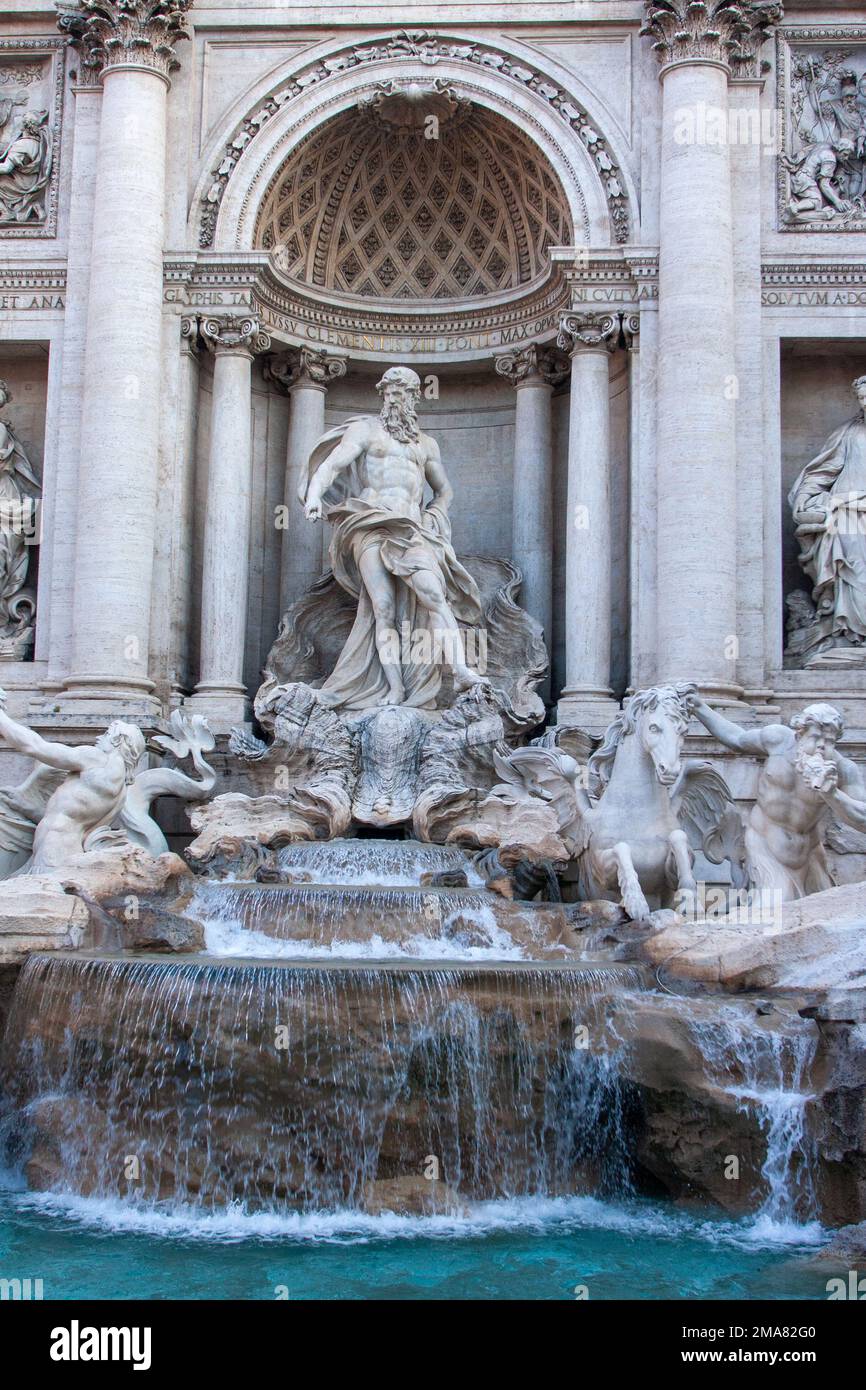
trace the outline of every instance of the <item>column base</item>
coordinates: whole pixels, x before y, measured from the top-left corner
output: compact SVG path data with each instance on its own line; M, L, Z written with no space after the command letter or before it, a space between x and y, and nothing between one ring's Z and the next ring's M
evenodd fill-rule
M138 724L151 725L163 716L163 704L153 693L155 684L145 677L133 679L126 677L74 675L67 679L63 689L55 694L47 689L45 695L45 710L49 712L95 724L120 718Z
M183 701L182 709L205 717L212 732L216 734L229 734L234 727L249 723L251 716L251 703L244 686L201 681L196 687L194 693Z
M557 707L557 724L564 728L579 728L595 738L601 737L621 709L610 688L588 687L568 687L561 692Z

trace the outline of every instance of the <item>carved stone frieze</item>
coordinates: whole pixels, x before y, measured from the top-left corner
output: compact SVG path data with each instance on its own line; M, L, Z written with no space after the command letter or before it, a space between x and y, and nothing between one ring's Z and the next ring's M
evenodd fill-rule
M238 313L240 307L259 316L267 332L287 344L309 342L311 346L376 358L396 355L431 361L440 355L487 358L493 348L504 350L556 331L560 311L568 305L568 289L559 271L519 301L419 305L408 300L405 310L373 301L344 306L298 284L287 285L276 274L264 254L256 262L247 255L236 259L165 262L164 301L188 312L198 308Z
M822 261L793 262L789 260L766 262L762 265L762 305L766 308L790 307L795 308L827 308L831 309L866 306L866 270L862 262L842 262L828 258Z
M92 81L98 80L107 69L126 66L151 68L165 78L180 65L174 47L180 40L190 38L185 26L185 16L193 0L81 0L80 4L72 6L60 5L57 20L58 28L67 36L68 42L78 50L84 77Z

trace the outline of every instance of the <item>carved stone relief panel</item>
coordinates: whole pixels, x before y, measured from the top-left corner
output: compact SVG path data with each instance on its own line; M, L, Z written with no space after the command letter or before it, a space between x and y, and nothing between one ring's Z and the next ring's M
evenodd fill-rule
M833 28L785 30L779 36L778 103L782 118L781 147L778 178L779 226L782 231L866 231L866 27L837 26Z
M62 108L62 39L0 39L0 237L50 236L56 233L57 185Z

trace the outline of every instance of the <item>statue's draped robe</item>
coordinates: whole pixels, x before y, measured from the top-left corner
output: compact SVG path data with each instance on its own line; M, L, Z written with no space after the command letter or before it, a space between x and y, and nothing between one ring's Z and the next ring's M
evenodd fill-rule
M354 624L334 670L320 688L321 703L350 710L367 710L385 698L389 689L376 646L374 612L359 570L359 559L367 548L376 546L384 566L396 581L395 657L400 657L405 705L434 709L441 684L442 659L427 611L418 603L406 580L419 570L438 574L444 583L448 602L459 624L478 625L482 620L479 591L473 578L457 558L450 541L450 522L444 509L434 504L422 511L422 524L372 504L356 495L366 487L357 464L343 471L323 496L324 513L333 527L329 556L337 582L358 601ZM339 442L355 417L326 433L310 455L309 480ZM303 485L300 496L304 502L308 484ZM408 645L402 641L405 633L412 633Z
M24 532L26 517L24 511L28 499L38 498L40 491L39 481L31 468L24 451L9 427L0 420L0 519L3 523L0 527L0 630L16 627L16 615L9 607L26 581L30 550Z
M813 581L812 594L820 619L829 619L832 633L859 644L866 639L866 422L859 415L832 434L819 455L803 468L788 497L796 523L819 502L826 504L831 494L845 503L836 514L837 524L828 528L817 528L810 532L806 522L799 532L802 550L800 564Z
M45 129L41 127L37 133L21 135L4 149L0 149L0 159L14 162L14 171L0 174L0 210L4 211L8 220L23 221L32 215L44 215L44 209L36 206L39 194L48 186L51 170L51 147L49 137Z

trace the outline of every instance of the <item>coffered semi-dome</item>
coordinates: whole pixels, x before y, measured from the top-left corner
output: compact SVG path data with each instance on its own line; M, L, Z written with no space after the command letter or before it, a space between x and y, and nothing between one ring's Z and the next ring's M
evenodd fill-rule
M510 122L443 89L435 93L387 92L330 120L297 147L271 183L257 221L255 245L272 253L275 266L291 281L341 294L397 300L459 300L500 295L537 281L548 268L548 247L572 242L572 230L567 201L558 178L536 146ZM428 138L431 114L437 115L436 138Z

